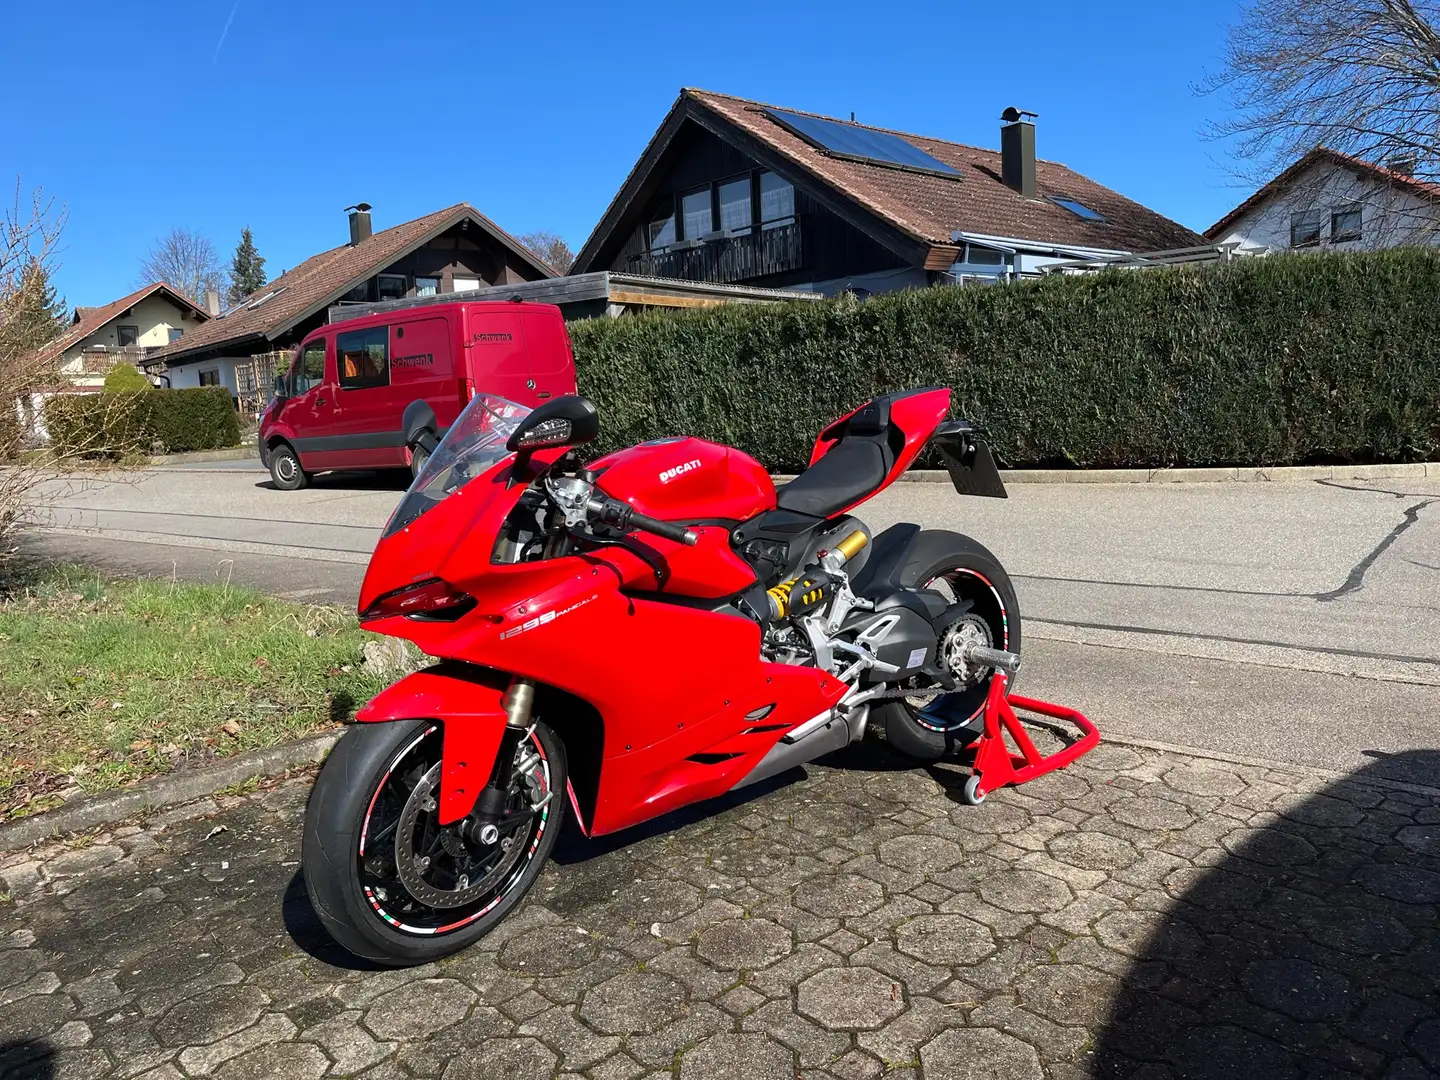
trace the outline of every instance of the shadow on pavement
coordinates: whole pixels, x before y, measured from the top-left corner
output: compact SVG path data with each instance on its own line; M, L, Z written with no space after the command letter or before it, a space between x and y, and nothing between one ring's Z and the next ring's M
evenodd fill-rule
M348 472L324 473L312 477L307 490L395 491L402 492L410 486L412 476L408 469L397 468L370 472ZM268 478L255 482L256 489L277 490L272 480Z
M307 893L302 873L297 869L288 885L282 901L282 920L287 933L296 946L313 958L335 968L356 971L377 971L386 970L382 966L351 953L333 939L324 928L314 910Z
M1440 1075L1440 918L1440 799L1364 782L1399 772L1440 784L1440 750L1395 754L1317 792L1281 800L1279 816L1242 826L1215 846L1220 858L1201 868L1176 863L1157 884L1177 899L1163 915L1151 913L1145 893L1130 899L1131 935L1121 934L1106 943L1133 956L1105 1021L1096 1031L1091 1076L1190 1079L1372 1076L1408 1080Z
M56 1075L54 1061L54 1048L44 1039L22 1039L13 1041L0 1042L0 1075L9 1080L50 1080Z

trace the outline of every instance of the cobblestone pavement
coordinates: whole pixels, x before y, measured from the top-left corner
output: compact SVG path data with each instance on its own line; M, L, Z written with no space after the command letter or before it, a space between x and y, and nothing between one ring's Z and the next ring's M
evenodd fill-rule
M1073 768L970 808L957 802L960 770L908 770L872 746L757 795L606 842L567 836L531 903L478 946L444 963L406 971L355 971L315 927L296 870L304 781L233 799L205 818L161 817L78 846L0 858L8 901L0 902L0 1076L16 1077L406 1078L525 1080L536 1077L816 1080L1137 1077L1425 1077L1440 1073L1440 929L1440 797L1356 774L1340 780L1104 745ZM1424 752L1429 768L1440 777L1440 752Z

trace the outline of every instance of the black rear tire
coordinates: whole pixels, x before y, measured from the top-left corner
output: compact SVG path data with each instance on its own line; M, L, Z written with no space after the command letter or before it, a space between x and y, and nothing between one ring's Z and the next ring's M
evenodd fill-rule
M431 455L431 451L424 445L418 442L411 447L411 470L412 478L417 478L423 470Z
M497 889L451 915L419 904L399 880L385 883L392 895L377 895L372 863L386 849L372 842L369 854L362 857L361 841L385 790L405 769L424 768L439 760L440 725L431 719L355 725L341 738L322 767L307 805L301 860L307 891L319 919L331 936L354 955L386 966L414 966L461 951L488 933L521 901L535 881L553 849L563 818L567 771L563 742L545 725L537 722L531 741L522 747L540 750L553 797L524 842L533 845ZM418 915L404 914L407 903ZM393 848L388 855L392 868L395 860Z
M291 491L302 489L308 485L310 477L302 467L295 451L287 443L280 443L270 450L268 464L274 485L280 490Z
M921 564L909 568L902 583L913 588L930 588L932 582L946 581L957 596L974 601L974 610L988 626L992 646L1019 653L1021 648L1021 624L1018 600L1009 576L992 553L977 541L958 533L940 533L947 541ZM886 701L873 711L873 719L883 727L888 744L919 762L933 763L971 744L982 729L984 704L994 673L949 699L944 722L902 699ZM1007 684L1007 694L1014 684L1013 676Z

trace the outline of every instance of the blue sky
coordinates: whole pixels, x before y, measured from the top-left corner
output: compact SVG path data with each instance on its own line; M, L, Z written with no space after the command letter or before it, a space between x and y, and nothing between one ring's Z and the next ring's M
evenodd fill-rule
M554 230L577 251L682 86L695 86L969 143L997 148L1000 111L1011 103L1038 113L1039 156L1060 161L1193 228L1204 229L1249 192L1235 180L1226 146L1202 140L1199 129L1225 105L1191 87L1217 66L1236 0L987 3L665 4L400 4L361 0L55 1L19 4L4 17L7 35L34 45L11 53L11 80L36 106L0 112L0 178L46 189L70 210L57 284L72 306L106 303L136 284L138 260L153 240L177 226L203 231L228 260L242 227L249 224L271 276L347 238L343 207L361 200L373 203L377 230L466 199L514 233Z

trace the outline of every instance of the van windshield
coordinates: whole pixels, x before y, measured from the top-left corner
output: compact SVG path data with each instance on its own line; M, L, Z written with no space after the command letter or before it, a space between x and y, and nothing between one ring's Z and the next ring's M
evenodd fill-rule
M428 460L408 490L387 525L383 535L387 537L407 526L469 481L483 474L509 454L505 444L532 408L493 395L478 395L467 405Z

